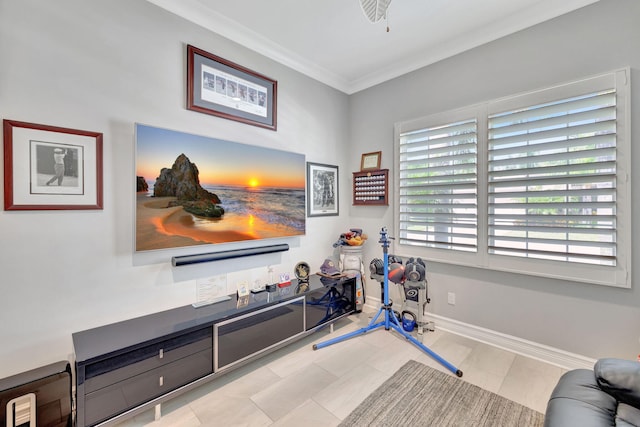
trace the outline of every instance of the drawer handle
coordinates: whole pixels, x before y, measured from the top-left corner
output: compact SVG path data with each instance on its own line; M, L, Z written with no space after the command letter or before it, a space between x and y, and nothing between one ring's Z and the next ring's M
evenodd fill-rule
M159 358L162 359L164 355L164 353L163 349L160 349L159 352Z
M159 378L159 386L163 386L164 382L164 378L165 377L161 376Z

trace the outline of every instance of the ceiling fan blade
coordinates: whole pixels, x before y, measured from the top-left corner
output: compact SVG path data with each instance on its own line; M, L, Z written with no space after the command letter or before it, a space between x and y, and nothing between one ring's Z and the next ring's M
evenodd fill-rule
M386 12L392 0L360 0L360 4L365 15L370 21L374 23L386 17Z

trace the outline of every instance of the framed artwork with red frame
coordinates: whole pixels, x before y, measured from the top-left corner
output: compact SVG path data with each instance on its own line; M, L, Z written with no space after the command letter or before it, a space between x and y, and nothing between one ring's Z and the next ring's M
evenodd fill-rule
M249 69L193 46L187 45L187 109L273 130L277 130L277 81L255 72Z
M3 124L4 146L4 210L72 210L103 209L103 133L88 131L4 119Z

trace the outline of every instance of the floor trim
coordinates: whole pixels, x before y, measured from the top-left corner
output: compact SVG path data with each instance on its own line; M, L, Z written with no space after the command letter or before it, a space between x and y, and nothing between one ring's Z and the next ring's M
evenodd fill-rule
M434 322L436 328L494 346L509 351L569 370L582 368L593 369L596 360L577 354L568 352L563 350L488 329L469 324L445 317L433 314L425 314L426 320ZM367 302L366 307L373 310L379 309L379 301L372 300Z

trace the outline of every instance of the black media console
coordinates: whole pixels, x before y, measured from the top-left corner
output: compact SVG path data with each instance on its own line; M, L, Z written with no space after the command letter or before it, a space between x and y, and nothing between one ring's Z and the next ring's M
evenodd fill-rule
M252 293L246 301L233 295L230 300L198 308L189 305L72 334L76 363L76 425L80 427L110 424L121 421L213 379L230 370L313 332L355 311L356 278L329 279L312 274L309 284L301 284L294 279L289 286L278 287L272 292Z

